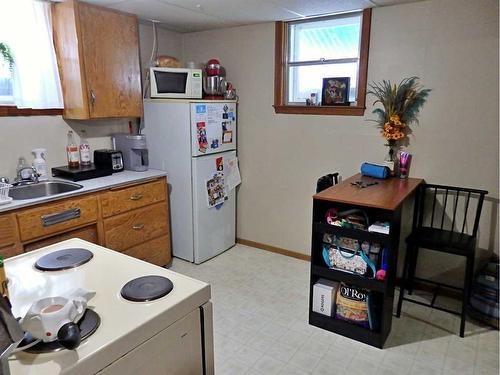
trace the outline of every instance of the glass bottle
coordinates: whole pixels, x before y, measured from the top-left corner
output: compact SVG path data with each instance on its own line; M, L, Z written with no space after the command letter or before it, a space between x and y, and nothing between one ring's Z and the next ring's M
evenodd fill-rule
M68 167L71 168L78 168L80 164L79 157L79 153L78 148L75 142L73 133L70 129L70 131L68 131L68 140L66 149L68 162Z
M79 147L80 161L81 165L84 166L89 166L91 163L91 152L89 143L86 137L86 133L85 130L82 130L82 135Z
M390 146L387 154L384 160L384 165L388 167L390 170L392 175L393 174L394 174L395 165L394 158L394 151L391 146Z

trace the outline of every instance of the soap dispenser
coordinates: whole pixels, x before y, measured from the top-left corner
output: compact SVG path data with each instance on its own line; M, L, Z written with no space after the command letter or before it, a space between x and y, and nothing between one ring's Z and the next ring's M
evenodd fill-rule
M48 167L46 161L46 149L40 148L36 148L38 149L33 149L32 152L34 154L35 158L33 162L33 166L36 170L38 172L39 176L38 180L41 181L47 180L49 178L48 173Z

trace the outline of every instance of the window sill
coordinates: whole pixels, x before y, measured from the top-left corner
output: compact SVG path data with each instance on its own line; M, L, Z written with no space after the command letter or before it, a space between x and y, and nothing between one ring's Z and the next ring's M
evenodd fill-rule
M15 116L54 116L63 114L63 109L36 109L26 108L22 109L15 107L17 106L12 106L0 105L0 117Z
M320 115L326 115L349 116L363 116L365 111L365 106L307 106L285 105L273 105L275 113L290 114Z

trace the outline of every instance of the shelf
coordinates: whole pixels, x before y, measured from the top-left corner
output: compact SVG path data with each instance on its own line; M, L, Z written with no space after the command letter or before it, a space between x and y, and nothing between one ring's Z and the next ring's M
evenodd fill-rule
M341 236L358 239L366 241L377 242L383 245L389 245L390 239L390 235L380 234L382 233L370 232L356 229L352 229L344 228L324 223L314 222L314 232L334 234Z
M309 324L325 329L344 336L379 348L383 347L384 338L380 332L376 332L350 323L310 311L309 314Z
M313 276L314 275L336 281L341 281L361 288L370 289L370 290L385 293L386 289L386 284L384 281L380 281L373 279L371 279L341 271L336 270L321 266L313 265L311 271Z

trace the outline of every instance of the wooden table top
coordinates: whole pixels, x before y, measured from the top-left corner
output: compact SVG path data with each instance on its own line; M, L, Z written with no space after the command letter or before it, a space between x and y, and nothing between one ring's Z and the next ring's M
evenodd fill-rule
M398 208L406 198L412 194L415 190L425 180L418 178L414 178L400 179L395 177L384 180L363 176L359 173L313 196L313 199L331 201L376 208L388 210L394 210ZM362 188L350 184L357 181L370 182L378 182L378 184Z

